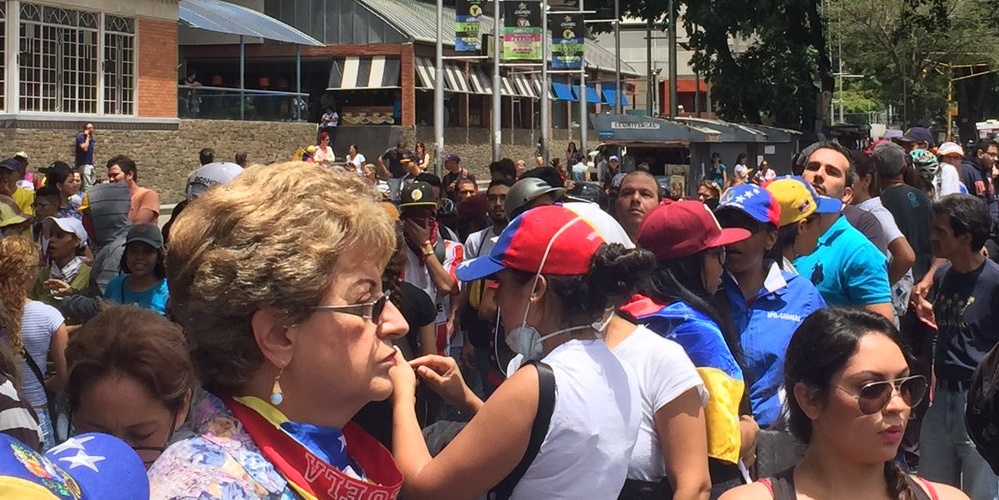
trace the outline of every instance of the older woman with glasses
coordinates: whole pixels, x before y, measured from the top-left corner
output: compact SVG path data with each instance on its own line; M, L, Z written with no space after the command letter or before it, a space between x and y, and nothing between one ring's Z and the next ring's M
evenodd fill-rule
M393 388L387 372L396 364L396 351L390 342L407 330L404 318L382 290L383 269L396 247L396 232L388 214L378 206L376 193L355 175L306 168L302 162L250 167L230 183L212 189L185 210L172 229L167 261L171 314L183 327L191 348L193 364L206 392L194 400L191 426L195 435L168 448L150 470L152 498L396 498L403 480L389 452L349 419L368 402L388 398Z

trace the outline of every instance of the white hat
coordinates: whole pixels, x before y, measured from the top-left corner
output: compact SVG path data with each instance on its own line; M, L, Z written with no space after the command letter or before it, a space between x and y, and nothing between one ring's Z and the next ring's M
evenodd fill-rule
M45 233L51 232L53 225L57 226L61 231L76 235L79 240L78 247L82 248L87 244L88 236L82 222L76 218L68 217L61 218L49 217L43 221L42 226Z
M229 182L243 171L243 168L237 164L228 162L216 162L207 164L192 173L188 180L186 192L187 201L191 201L201 196L208 188L217 184L224 184Z
M945 157L951 155L955 155L963 157L966 154L961 146L953 142L945 142L939 146L937 153L941 157Z

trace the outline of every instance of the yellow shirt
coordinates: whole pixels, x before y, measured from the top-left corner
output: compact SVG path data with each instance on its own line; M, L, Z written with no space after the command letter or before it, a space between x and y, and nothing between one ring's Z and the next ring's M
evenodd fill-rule
M17 187L12 197L20 210L25 215L33 217L34 215L34 210L33 205L35 198L35 192L19 187ZM30 240L32 237L32 233L30 227L23 232L22 236Z

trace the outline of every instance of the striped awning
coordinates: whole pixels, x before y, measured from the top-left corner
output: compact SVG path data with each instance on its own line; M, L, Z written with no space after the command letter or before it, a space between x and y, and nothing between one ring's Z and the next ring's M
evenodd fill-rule
M529 75L521 73L512 73L510 76L515 86L515 91L518 96L538 99L539 96L531 83Z
M513 97L517 96L514 83L512 81L511 77L507 76L503 76L501 79L501 95L507 97Z
M459 93L472 93L468 79L463 68L457 64L445 63L444 66L444 72L446 87L448 91Z
M400 62L398 57L371 56L369 57L339 57L333 59L327 90L354 90L400 88Z
M543 86L542 80L540 74L533 74L532 77L532 85L539 99L540 99ZM553 101L558 99L557 95L551 85L549 85L549 99Z
M488 74L485 68L478 66L473 66L469 76L469 80L473 93L484 95L492 95L492 78L490 74Z
M433 90L435 81L435 71L434 62L428 58L416 58L416 62L415 66L417 78L416 79L417 84L415 88L420 89Z

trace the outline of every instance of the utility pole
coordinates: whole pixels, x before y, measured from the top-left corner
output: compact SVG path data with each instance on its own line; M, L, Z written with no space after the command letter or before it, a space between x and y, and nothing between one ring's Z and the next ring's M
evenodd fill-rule
M653 21L650 19L646 19L646 49L647 71L647 110L648 116L655 117L653 94L655 90L655 75L653 74L652 47L652 33Z
M621 20L620 7L620 0L614 0L614 14L615 24L614 28L615 38L615 93L616 91L614 110L616 114L622 114L622 97L623 93L621 77L621 59L620 36L620 24ZM585 92L580 91L585 97Z
M442 0L437 0L436 11L437 18L436 35L436 59L434 124L436 143L436 158L434 164L434 173L440 177L442 168L441 162L444 151L444 87L443 50L443 4Z
M588 128L588 117L586 101L586 92L582 91L582 95L580 99L580 142L579 151L588 152L587 144ZM584 60L581 65L580 72L581 89L585 83L586 68L584 55ZM579 9L580 13L584 13L584 0L579 0ZM585 24L576 29L583 29L585 34ZM547 68L548 60L546 57L545 64Z
M492 93L492 157L493 161L498 161L501 156L501 140L502 136L501 123L501 77L500 73L501 47L501 17L502 13L500 0L493 0L494 19L493 20L493 60Z
M669 92L670 96L669 117L674 119L677 114L677 60L676 14L675 16L674 0L669 0L668 4L669 28L668 38L669 54Z
M550 133L551 135L550 114L548 68L549 35L548 20L548 4L547 0L542 0L540 6L541 10L542 28L542 65L541 69L542 81L542 90L540 98L541 110L541 128L542 154L546 165L549 165Z

